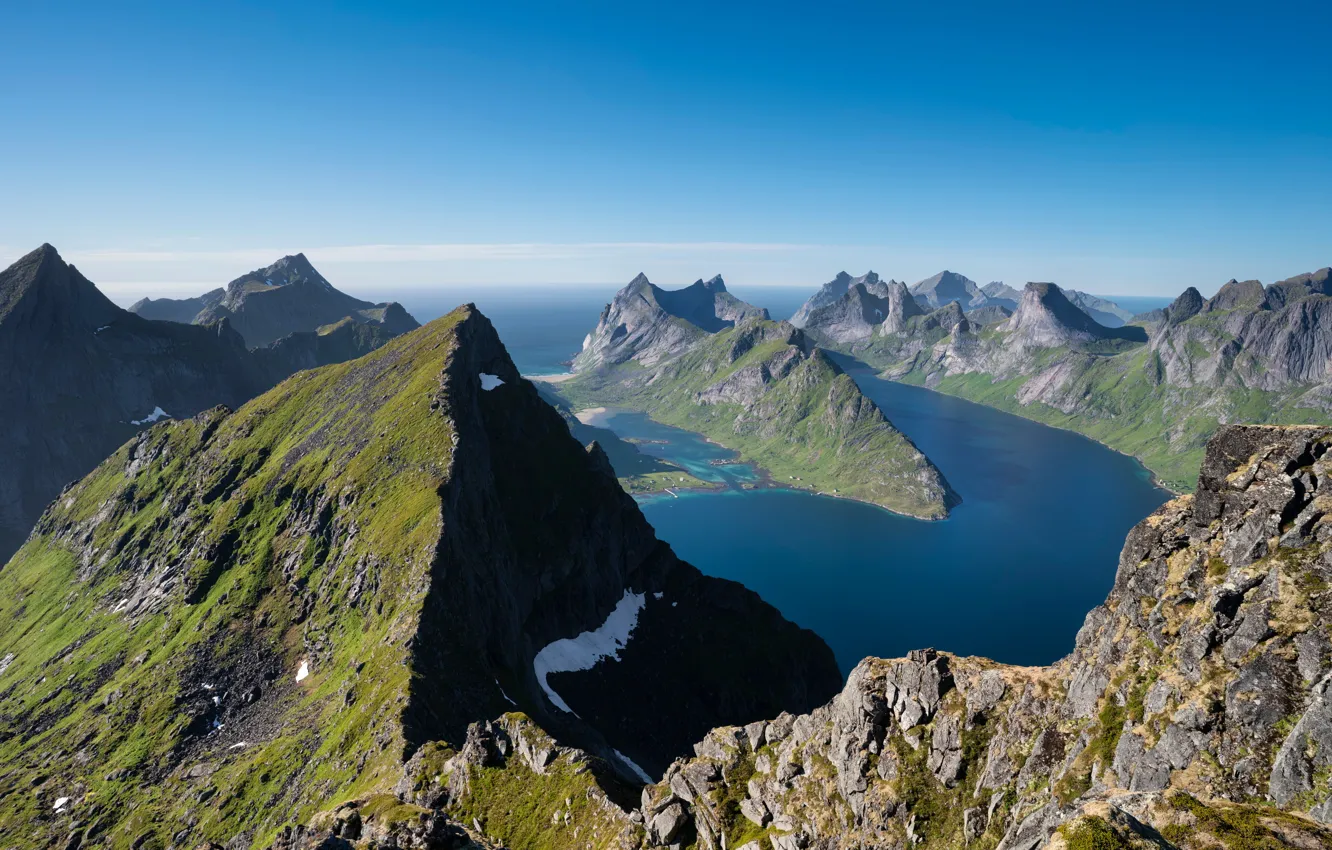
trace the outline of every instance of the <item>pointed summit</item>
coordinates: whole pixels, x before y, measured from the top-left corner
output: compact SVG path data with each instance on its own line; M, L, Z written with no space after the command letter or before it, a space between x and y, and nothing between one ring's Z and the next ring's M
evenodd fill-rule
M704 283L704 287L709 291L715 293L723 293L727 291L722 275L718 274Z
M983 306L988 299L975 282L961 275L945 269L945 270L912 286L909 291L927 306L934 309L944 306L951 301L956 301L965 309Z
M1172 325L1181 323L1198 314L1204 308L1205 300L1199 291L1191 285L1173 301L1167 309L1167 319Z
M60 326L97 327L113 319L122 311L108 299L74 267L66 263L48 242L20 258L0 274L0 324L23 321L49 323Z
M632 287L647 286L652 285L645 273L640 272L631 280L628 286Z

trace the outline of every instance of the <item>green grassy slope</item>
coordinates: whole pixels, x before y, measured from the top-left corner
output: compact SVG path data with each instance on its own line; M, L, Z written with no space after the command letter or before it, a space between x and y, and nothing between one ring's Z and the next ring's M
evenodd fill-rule
M405 746L399 721L408 697L410 669L402 640L417 619L440 526L439 490L453 438L446 420L416 401L436 389L459 315L455 313L424 334L401 339L357 362L299 374L232 415L219 408L193 420L163 423L129 444L59 498L27 544L0 573L0 655L11 658L0 684L0 845L33 846L57 840L76 823L87 841L113 847L167 847L176 831L189 824L194 839L225 840L244 829L262 845L279 823L307 818L325 800L395 779ZM350 524L334 529L321 524L329 500L354 500ZM262 694L267 710L233 728L230 715ZM415 369L395 368L402 357L415 360ZM310 674L295 681L302 662Z
M781 323L753 320L703 339L682 356L656 371L637 367L585 373L555 388L575 408L606 405L642 410L660 422L700 433L763 468L778 483L870 502L900 513L925 518L942 518L956 498L932 464L860 392L854 381L819 351L807 356L789 341L793 330ZM725 385L737 387L734 393L703 397L710 389Z

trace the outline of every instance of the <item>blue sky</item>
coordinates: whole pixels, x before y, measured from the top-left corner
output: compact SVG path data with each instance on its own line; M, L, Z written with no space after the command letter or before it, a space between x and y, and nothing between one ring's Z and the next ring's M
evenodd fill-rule
M816 285L844 267L914 281L947 267L979 280L1046 280L1101 293L1173 294L1192 284L1209 293L1230 277L1274 280L1332 263L1332 66L1326 60L1327 4L997 3L366 3L192 4L25 2L5 5L0 69L0 257L11 258L48 240L108 290L166 292L209 288L289 251L303 250L337 284L361 292L453 283L622 282L641 270L666 285L720 272L735 283Z

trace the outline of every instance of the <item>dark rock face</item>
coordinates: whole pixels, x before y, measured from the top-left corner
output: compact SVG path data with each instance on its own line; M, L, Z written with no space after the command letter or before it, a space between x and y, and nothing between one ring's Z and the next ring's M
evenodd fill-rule
M24 799L0 821L0 842L37 845L69 831L64 817L47 817L58 798L111 832L142 816L153 841L249 845L255 835L277 830L293 848L328 838L394 840L405 846L514 846L485 836L530 788L604 829L632 832L625 787L644 769L657 772L712 726L813 708L833 695L841 681L830 649L739 585L703 576L659 541L598 450L584 449L513 364L488 321L469 306L354 361L300 373L235 411L219 408L143 431L54 503L0 578L0 658L13 651L0 676L0 799ZM627 601L633 619L616 637L592 638L615 624ZM504 797L497 774L511 770L525 778ZM46 752L84 752L51 768ZM39 644L25 640L45 623L53 637ZM59 609L59 631L45 614Z
M90 471L118 446L162 416L188 417L217 404L237 406L300 369L360 356L388 338L381 325L366 330L338 328L325 336L301 333L279 341L273 348L251 352L227 320L204 326L151 321L117 307L47 244L0 273L0 408L8 411L6 439L0 447L0 560L6 560L16 550L43 509L65 485Z
M744 303L727 292L720 275L706 282L700 280L681 290L664 290L651 283L645 275L639 274L630 284L618 292L612 302L605 307L594 331L585 339L582 350L573 360L573 371L585 371L622 364L631 360L650 366L681 354L694 342L750 318L769 319L768 310Z
M1177 324L1186 321L1199 313L1205 307L1205 302L1199 291L1193 287L1189 287L1165 309L1170 322Z
M925 650L897 660L866 659L855 669L840 696L806 716L780 716L754 734L734 728L714 729L695 749L695 758L674 762L661 783L644 791L642 815L682 805L691 822L677 829L707 847L727 846L745 829L736 814L762 813L774 847L953 846L984 839L1001 848L1044 847L1056 830L1105 829L1127 837L1166 834L1178 847L1211 846L1244 818L1253 846L1329 846L1332 820L1332 658L1328 657L1332 602L1325 590L1332 575L1332 499L1323 480L1332 470L1332 428L1231 426L1221 429L1209 445L1196 496L1176 499L1136 526L1126 540L1114 586L1105 603L1088 614L1072 655L1048 668L1017 668ZM716 804L739 797L737 810Z
M130 311L148 318L206 325L226 318L251 348L263 347L294 333L314 331L349 318L354 322L380 325L390 338L420 326L396 301L376 304L351 297L335 289L309 262L303 253L284 257L267 267L249 273L229 283L225 289L213 291L192 299L144 299L132 306Z

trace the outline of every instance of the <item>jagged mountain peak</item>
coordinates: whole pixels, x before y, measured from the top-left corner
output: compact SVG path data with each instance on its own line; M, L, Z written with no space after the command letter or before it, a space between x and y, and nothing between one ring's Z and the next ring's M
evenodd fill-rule
M946 269L911 286L909 291L931 308L940 308L949 301L959 301L964 308L983 306L987 299L986 295L973 280Z
M52 245L45 243L23 256L0 273L0 321L19 320L20 314L25 314L33 321L53 322L57 325L82 327L91 323L103 323L113 320L123 312L72 265L67 263Z
M603 311L596 328L586 338L581 352L573 360L573 370L580 371L635 360L647 365L678 354L703 335L717 333L751 317L769 318L768 311L737 299L727 291L720 274L706 281L700 278L688 286L678 289L665 289L652 283L641 273L619 291Z
M0 796L13 803L16 781L26 790L0 821L0 843L11 846L62 799L77 816L94 810L109 835L147 813L135 835L162 830L161 846L188 833L191 845L277 831L364 793L392 795L413 755L464 751L487 720L522 710L556 740L598 753L631 779L628 758L657 774L711 726L809 709L835 692L840 678L829 648L736 583L704 577L661 542L597 453L585 450L516 368L490 322L473 307L464 307L357 360L300 373L232 412L218 406L194 418L164 422L135 437L50 507L27 544L0 574L0 646L8 652L0 710L11 733L0 737ZM586 632L606 628L626 605L634 617L607 663L579 665L557 650ZM52 766L39 752L76 751L89 755ZM196 781L203 776L219 794L199 797ZM233 805L243 792L254 805Z
M273 288L296 285L315 285L342 296L310 262L303 253L283 256L267 266L250 272L237 278L229 283L226 288L229 300L234 301L251 293L257 285Z
M844 270L837 273L833 279L823 284L793 315L789 321L797 327L803 327L810 319L812 313L820 308L833 303L844 296L852 285L858 283L874 285L880 284L880 277L872 270L859 277L854 277Z
M705 281L701 278L695 282L694 286L699 286L708 292L717 293L723 293L727 291L724 281L720 273Z

